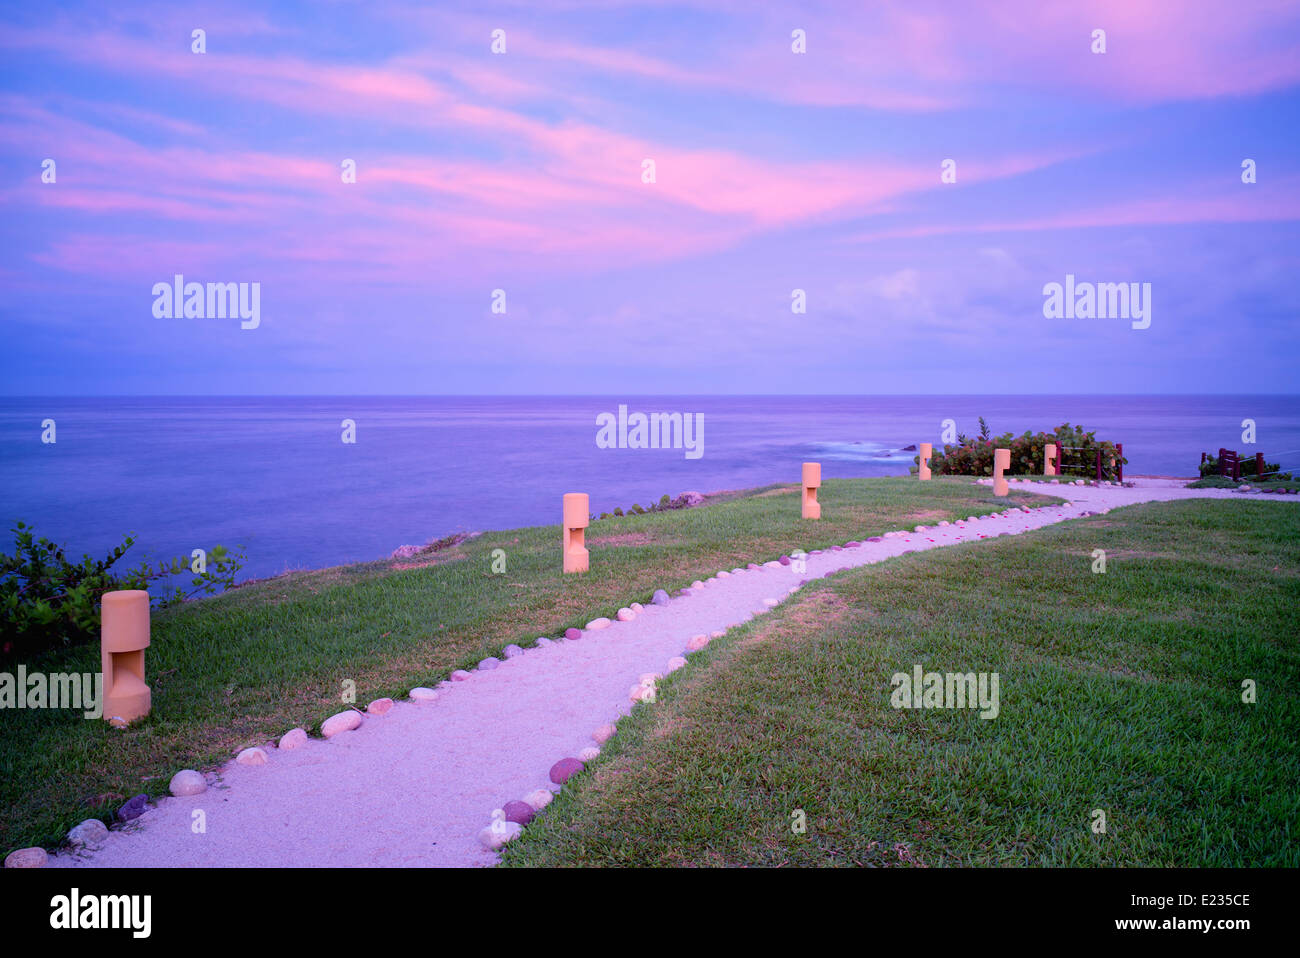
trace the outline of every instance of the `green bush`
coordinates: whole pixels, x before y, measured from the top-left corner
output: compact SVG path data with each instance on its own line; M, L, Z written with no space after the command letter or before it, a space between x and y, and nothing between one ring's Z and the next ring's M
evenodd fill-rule
M1292 479L1292 473L1280 473L1280 464L1265 462L1264 469L1266 479L1273 479L1281 481L1288 481ZM1207 456L1206 460L1199 467L1200 476L1204 477L1219 474L1219 462L1217 457ZM1240 471L1242 478L1256 476L1256 459L1252 456L1248 458L1243 457L1240 464Z
M1113 457L1117 466L1127 463L1111 442L1097 440L1094 432L1086 432L1082 427L1063 424L1052 433L1027 431L1020 436L1014 436L1009 432L997 437L991 437L985 420L980 417L981 433L979 439L958 435L958 445L946 444L932 455L930 466L934 474L992 476L994 451L1000 447L1011 451L1009 475L1042 475L1044 471L1044 447L1050 443L1070 448L1064 453L1065 475L1094 477L1096 451L1102 451L1103 478L1115 478L1110 462Z
M191 591L160 583L191 568L187 559L179 558L150 567L147 563L121 573L113 569L136 541L129 535L101 561L85 555L79 563L68 559L62 547L43 537L37 538L29 525L19 521L14 526L15 546L14 555L0 554L0 659L32 655L52 648L79 644L97 638L100 622L100 599L105 592L121 589L148 589L152 582L161 593L153 598L159 605L168 605L232 586L245 557L241 551L233 554L218 544L208 554L204 571L193 574Z

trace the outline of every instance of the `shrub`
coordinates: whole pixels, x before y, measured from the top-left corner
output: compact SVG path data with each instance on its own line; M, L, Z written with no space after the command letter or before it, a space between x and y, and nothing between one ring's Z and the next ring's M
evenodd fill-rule
M1044 471L1044 447L1054 442L1059 448L1068 447L1064 454L1065 474L1079 476L1095 476L1095 457L1098 450L1102 453L1103 476L1113 478L1109 460L1113 458L1117 465L1127 463L1110 442L1097 440L1094 432L1085 432L1082 427L1065 424L1057 427L1052 433L1027 431L1020 436L1014 436L1009 432L997 437L990 437L987 423L980 417L981 433L979 439L958 435L958 445L944 444L942 451L934 451L930 464L933 474L991 476L993 472L994 451L999 448L1010 449L1010 474L1025 475L1041 475Z
M29 525L20 521L14 526L15 550L12 556L0 552L0 659L33 654L53 648L78 644L97 638L100 622L100 599L105 592L121 589L143 589L184 572L191 564L181 557L151 568L147 563L119 573L113 569L136 541L129 535L101 561L85 555L79 563L68 559L62 547L43 537L37 538ZM160 585L155 601L164 606L232 586L245 557L241 551L233 554L218 544L209 552L204 572L194 574L191 591Z
M1272 479L1280 481L1288 481L1292 479L1292 473L1280 473L1280 464L1265 462L1264 468L1265 480ZM1207 456L1206 460L1200 465L1199 470L1201 477L1219 474L1219 462L1217 457ZM1243 478L1256 476L1256 461L1253 456L1249 458L1242 458L1240 465L1240 473Z

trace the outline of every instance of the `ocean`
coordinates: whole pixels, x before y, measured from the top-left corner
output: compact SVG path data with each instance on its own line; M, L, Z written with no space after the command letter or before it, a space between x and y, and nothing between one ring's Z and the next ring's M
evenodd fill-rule
M249 558L240 578L382 558L401 544L420 544L449 533L559 523L562 493L585 490L596 513L687 491L708 492L799 480L801 461L820 460L825 478L906 474L914 454L900 449L924 441L939 443L943 419L954 419L960 433L978 434L978 416L986 417L994 435L1078 423L1124 445L1130 474L1195 475L1201 452L1226 447L1266 456L1300 472L1300 402L1293 396L668 397L448 397L0 398L0 520L23 520L79 558L83 552L100 558L129 531L139 538L127 561L168 558L215 545L244 546ZM596 416L629 411L703 414L702 454L692 459L684 449L598 448ZM1242 444L1242 420L1256 421L1257 444ZM54 420L55 443L42 442L43 420ZM355 422L355 443L342 442L344 419ZM6 534L0 552L11 552L12 538Z

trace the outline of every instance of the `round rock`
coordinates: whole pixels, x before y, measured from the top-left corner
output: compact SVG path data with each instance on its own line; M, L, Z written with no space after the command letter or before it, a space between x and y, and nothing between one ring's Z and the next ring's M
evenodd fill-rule
M367 705L366 710L367 714L379 715L380 716L387 714L394 706L394 699L387 697L374 700Z
M529 793L524 800L534 811L539 811L550 803L553 798L553 794L549 789L539 788Z
M139 817L151 806L147 795L139 794L127 801L117 812L117 817L124 822L133 820Z
M616 730L614 725L610 724L600 726L593 734L592 737L598 744L602 744L614 735Z
M39 847L31 847L16 850L7 855L4 861L4 868L38 868L45 867L48 861L48 856L45 850Z
M263 749L254 747L242 750L236 757L236 761L240 764L254 766L264 765L268 762L266 753Z
M434 700L438 697L438 692L432 688L424 687L416 687L410 690L409 697L416 702L429 702Z
M581 630L574 628L569 628L565 630L564 638L571 641L580 639L582 634Z
M525 826L531 822L535 816L536 811L528 802L515 800L506 803L503 807L506 821Z
M305 730L300 728L296 728L287 732L279 739L278 748L283 749L294 749L302 747L306 745L308 740L308 736Z
M501 663L501 660L495 657L486 657L478 663L477 669L481 671L488 671L496 669Z
M451 680L454 682L460 682L465 681L471 678L471 674L465 670L456 670L451 675Z
M169 785L169 790L173 796L187 796L203 793L207 788L207 784L203 775L197 771L188 769L177 772L171 779Z
M590 631L594 631L608 628L611 624L611 620L606 617L599 617L586 624L585 628Z
M616 617L619 622L625 622L630 621L635 618L635 613L629 608L624 607L618 610Z
M562 785L573 776L584 770L584 764L576 758L567 757L552 765L548 776L553 783Z
M511 644L506 646L503 653L506 659L510 659L523 654L524 652L523 648L516 644Z
M73 827L68 834L68 841L75 846L96 846L108 837L108 828L103 822L97 819L88 819Z
M663 589L659 589L654 592L651 602L655 605L665 605L670 602L670 598L667 592Z
M322 735L327 739L343 732L354 730L362 724L362 714L350 709L335 714L326 719L321 728Z
M598 748L590 746L581 750L578 757L584 763L592 761L599 756L599 750Z

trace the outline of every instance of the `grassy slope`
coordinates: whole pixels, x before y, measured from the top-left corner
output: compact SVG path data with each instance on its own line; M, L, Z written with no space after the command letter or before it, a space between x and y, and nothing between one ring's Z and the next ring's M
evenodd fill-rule
M155 616L147 663L153 698L153 715L124 732L68 711L4 711L0 719L0 852L30 844L56 845L70 826L87 817L107 817L126 797L139 792L164 793L170 775L181 768L217 765L241 748L262 743L299 724L309 728L340 708L342 681L356 682L358 704L435 682L514 642L526 645L634 601L647 602L656 588L676 589L721 568L770 559L798 547L812 549L919 523L995 511L1009 502L1043 503L1042 497L1016 494L995 502L990 490L957 478L924 483L901 479L829 480L820 493L825 519L817 523L800 521L796 486L772 487L708 507L598 522L587 532L593 571L581 577L561 575L558 525L491 533L462 544L427 566L403 569L393 561L350 566L265 581ZM91 647L25 664L30 671L98 671L98 649ZM491 574L493 549L506 552L507 575Z
M1300 861L1300 649L1300 507L1264 501L1201 501L1135 506L1021 537L910 555L809 586L796 600L716 642L662 684L657 705L639 705L598 759L507 852L507 864L752 865L1299 865ZM1002 714L986 722L970 712L891 709L890 676L917 663L932 671L999 671ZM1242 679L1258 681L1258 703L1242 704ZM1095 547L1108 551L1105 575L1090 572ZM1106 835L1091 834L1092 809L1108 815ZM808 832L793 834L791 813L805 810Z

